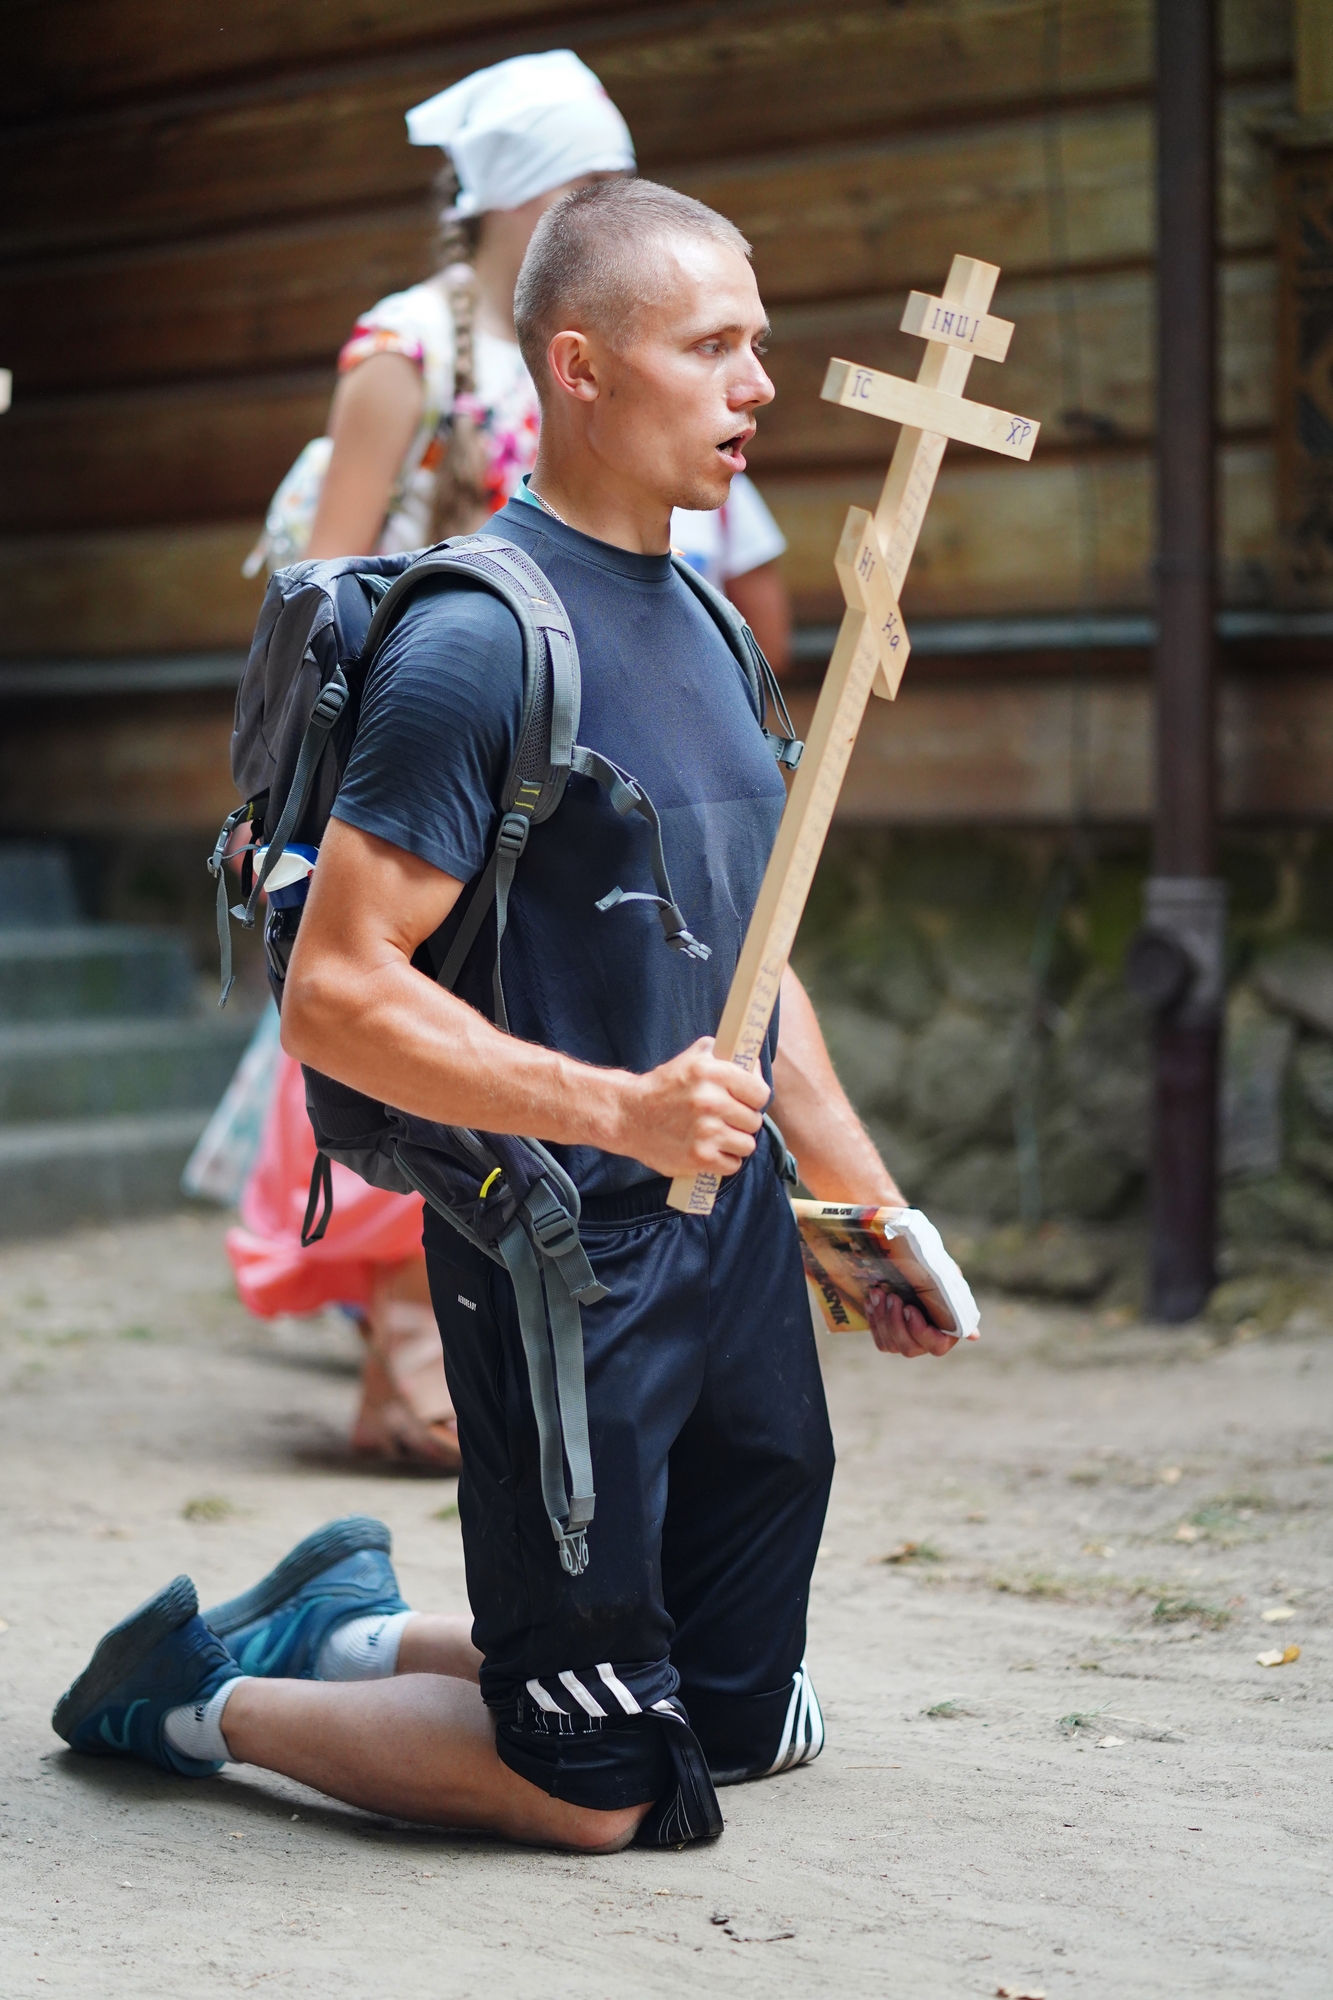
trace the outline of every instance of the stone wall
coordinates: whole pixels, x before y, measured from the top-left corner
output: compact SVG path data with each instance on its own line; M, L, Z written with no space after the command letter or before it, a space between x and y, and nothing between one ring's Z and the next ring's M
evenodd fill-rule
M1124 946L1139 920L1149 847L1139 835L1060 836L838 829L826 853L799 941L796 963L815 996L839 1073L907 1191L935 1210L992 1225L1025 1222L1129 1223L1143 1215L1150 1140L1149 1026L1120 975ZM1333 1251L1333 835L1286 832L1230 836L1222 861L1230 885L1229 994L1223 1103L1223 1230L1232 1244L1266 1241Z

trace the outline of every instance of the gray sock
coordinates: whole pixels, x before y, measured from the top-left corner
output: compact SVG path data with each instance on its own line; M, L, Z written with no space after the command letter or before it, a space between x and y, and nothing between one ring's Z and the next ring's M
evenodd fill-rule
M231 1755L222 1731L222 1717L227 1701L245 1676L239 1674L223 1684L208 1700L177 1707L169 1711L164 1720L163 1731L167 1744L179 1754L204 1762L231 1762Z

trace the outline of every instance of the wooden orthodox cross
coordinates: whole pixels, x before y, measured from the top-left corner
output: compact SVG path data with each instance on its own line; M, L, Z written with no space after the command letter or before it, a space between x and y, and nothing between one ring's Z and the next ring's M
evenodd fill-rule
M897 605L948 438L1025 460L1030 458L1039 428L1037 422L963 399L962 393L974 355L1004 361L1013 327L987 312L1000 271L994 265L956 256L941 298L911 292L900 326L928 342L915 382L832 359L822 390L823 399L901 423L902 427L875 515L850 508L835 559L846 610L717 1033L715 1053L750 1071L756 1068L784 972L869 695L896 698L911 645ZM715 1174L673 1179L669 1205L688 1214L710 1213L721 1183Z

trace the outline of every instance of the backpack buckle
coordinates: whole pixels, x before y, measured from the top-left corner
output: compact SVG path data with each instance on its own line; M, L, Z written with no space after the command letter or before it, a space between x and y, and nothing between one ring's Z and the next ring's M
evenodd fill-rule
M525 850L531 823L526 814L516 811L509 811L502 819L497 838L497 849L516 862Z
M617 813L624 816L636 809L644 796L641 789L633 779L618 774L609 790L610 801Z
M711 955L711 948L694 938L687 928L682 913L674 904L662 903L659 907L658 913L666 941L669 946L689 957L705 962Z
M556 1262L580 1246L576 1220L551 1192L545 1181L537 1184L528 1198L527 1206L534 1232L543 1250Z
M555 1531L560 1562L564 1572L572 1578L579 1578L588 1568L588 1553L586 1532L582 1530L572 1534L557 1527Z
M331 729L341 714L349 693L348 685L340 670L322 688L312 708L310 723L323 730Z

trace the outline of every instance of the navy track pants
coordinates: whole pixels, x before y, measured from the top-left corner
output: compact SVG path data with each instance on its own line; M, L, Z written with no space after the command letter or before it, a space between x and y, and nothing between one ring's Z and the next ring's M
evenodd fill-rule
M552 1795L607 1810L657 1796L668 1780L653 1704L681 1702L719 1783L766 1774L818 1753L824 1737L818 1706L803 1667L809 1580L820 1539L833 1469L832 1443L793 1216L765 1145L726 1183L710 1218L688 1218L664 1207L665 1180L587 1206L580 1234L608 1298L582 1312L596 1507L585 1574L572 1579L561 1568L540 1493L537 1433L509 1276L427 1209L425 1250L463 1458L459 1506L483 1697L496 1713L501 1757Z

